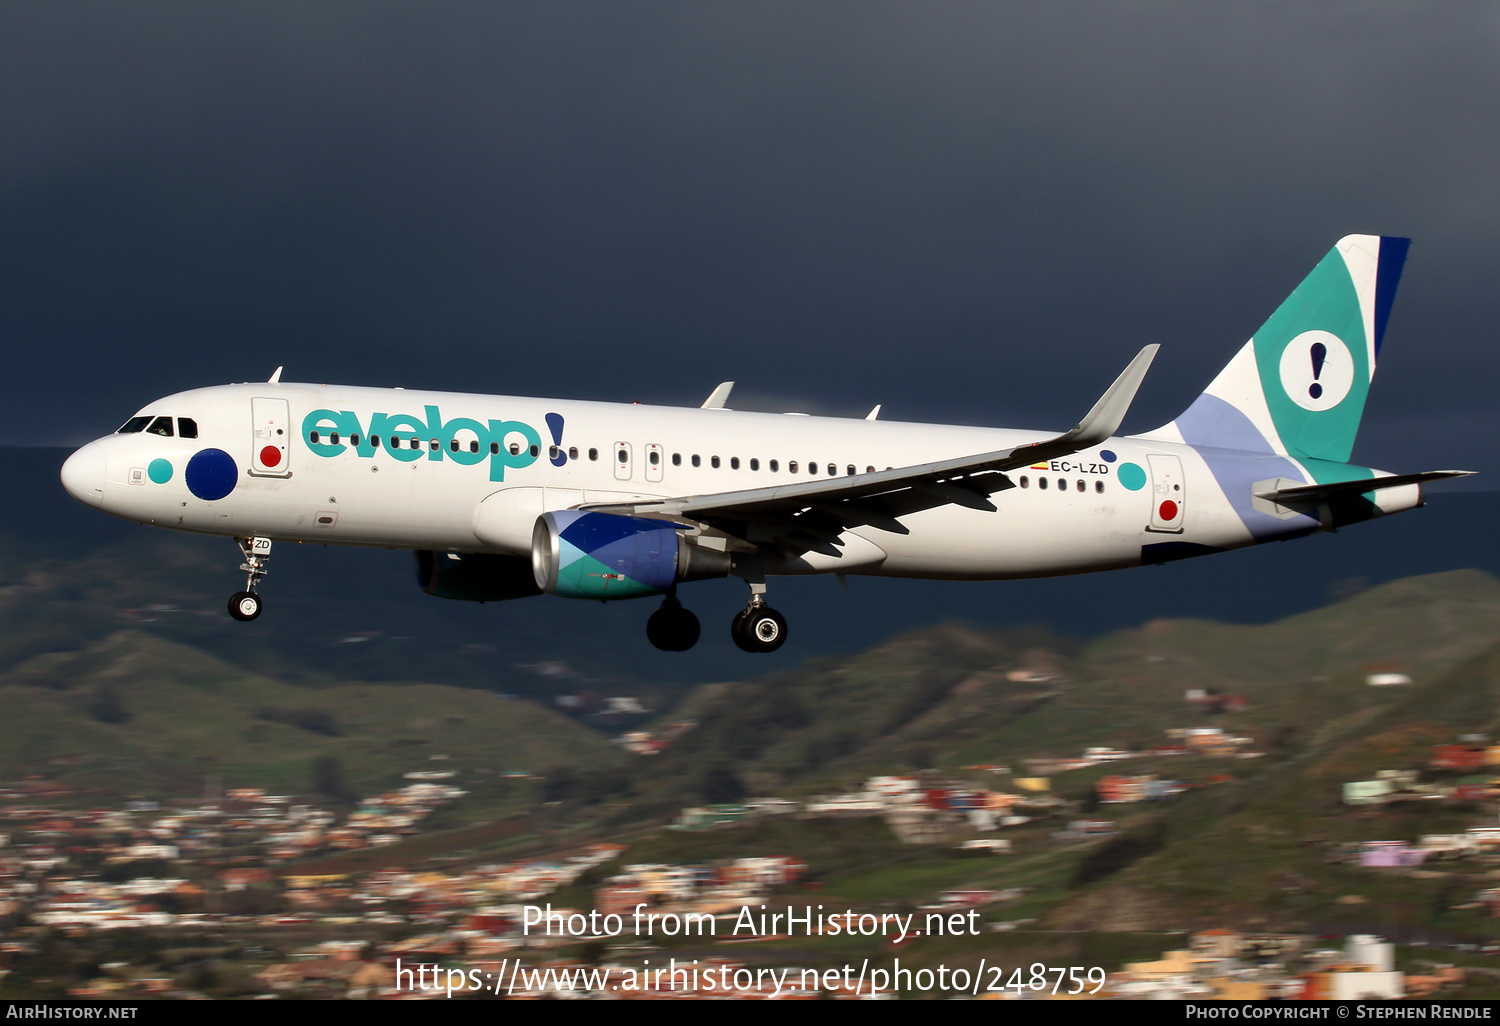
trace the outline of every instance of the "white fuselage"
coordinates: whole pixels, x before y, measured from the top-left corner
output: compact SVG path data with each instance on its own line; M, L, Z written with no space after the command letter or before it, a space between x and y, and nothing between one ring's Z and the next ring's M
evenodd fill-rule
M527 554L538 514L582 505L718 493L819 480L993 451L1049 437L1046 432L326 385L255 383L204 388L168 396L143 408L139 418L171 418L172 437L146 429L106 436L78 450L63 473L72 494L116 516L165 527L219 535L469 553ZM1282 529L1252 531L1201 452L1187 445L1122 436L1040 467L1009 472L1015 486L992 494L995 512L945 504L900 518L908 534L859 525L845 532L837 557L812 552L766 568L773 573L833 572L947 579L997 579L1074 573L1138 565L1154 545L1195 552L1236 547L1319 528L1310 515L1281 516ZM1286 458L1218 452L1246 470L1239 477L1277 478ZM1416 486L1381 495L1382 512L1408 507L1418 502ZM218 451L217 479L203 452ZM196 426L196 437L182 437L183 418Z

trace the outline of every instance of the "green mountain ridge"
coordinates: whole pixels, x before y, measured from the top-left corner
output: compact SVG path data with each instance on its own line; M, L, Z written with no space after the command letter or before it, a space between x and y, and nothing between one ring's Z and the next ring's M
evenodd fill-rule
M254 786L281 793L306 791L310 762L323 755L339 759L348 786L361 794L400 786L402 773L426 769L457 769L463 775L532 771L563 761L585 768L618 766L625 756L601 736L539 705L474 690L421 683L400 684L351 682L314 687L298 686L250 672L194 648L138 630L124 630L76 651L47 653L25 660L0 676L0 701L7 712L0 724L0 776L42 771L69 783L132 793L194 794L209 774L221 779L225 787Z

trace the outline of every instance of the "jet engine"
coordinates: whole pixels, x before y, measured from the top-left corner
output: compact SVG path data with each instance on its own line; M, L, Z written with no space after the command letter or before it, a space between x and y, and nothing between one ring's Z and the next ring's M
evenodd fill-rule
M427 551L415 552L418 585L427 594L442 598L482 602L503 600L533 596L540 593L525 557L479 553L467 554Z
M545 513L536 520L532 541L532 567L535 585L547 593L567 597L607 600L665 593L679 582L727 576L731 564L726 553L697 547L672 522L610 514L566 510Z

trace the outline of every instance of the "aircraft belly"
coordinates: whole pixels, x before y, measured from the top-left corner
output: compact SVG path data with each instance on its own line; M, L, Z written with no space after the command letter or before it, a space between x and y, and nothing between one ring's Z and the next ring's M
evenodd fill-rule
M934 576L952 579L1002 579L1052 573L1073 573L1135 565L1139 562L1139 524L1124 530L1114 506L1100 502L1066 500L1067 504L1050 509L1008 499L1010 492L1000 497L999 512L984 512L954 507L943 507L902 518L912 533L904 536L886 533L875 536L888 555L876 574L896 576Z

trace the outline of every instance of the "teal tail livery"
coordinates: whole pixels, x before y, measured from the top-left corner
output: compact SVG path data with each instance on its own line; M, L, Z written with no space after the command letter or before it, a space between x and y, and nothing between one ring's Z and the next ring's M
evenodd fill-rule
M733 382L721 383L699 406L675 407L281 382L281 367L266 382L198 388L150 402L114 433L83 446L61 467L62 484L74 497L105 512L155 526L235 539L246 584L228 600L231 617L250 622L263 612L260 588L275 541L403 548L414 552L418 587L434 597L484 602L549 596L608 601L655 596L662 602L645 623L648 640L662 650L682 651L699 641L699 620L679 600L679 585L732 575L746 582L749 597L730 622L728 636L746 652L773 652L787 638L787 620L767 603L768 578L828 574L960 580L998 580L1084 573L1153 564L1331 529L1422 506L1424 485L1468 472L1391 473L1348 464L1408 248L1406 239L1356 235L1340 240L1180 417L1158 430L1130 437L1116 434L1159 347L1143 347L1076 425L1065 432L889 422L878 404L862 419L750 413L728 408Z
M1459 475L1444 471L1418 475L1388 475L1346 463L1352 451L1410 243L1406 238L1353 235L1341 238L1185 412L1165 428L1140 437L1186 443L1203 458L1229 501L1255 538L1284 534L1301 519L1318 513L1325 528L1394 511L1372 493ZM1337 508L1312 509L1314 498L1323 498ZM1420 493L1409 488L1403 496L1387 496L1399 503ZM1375 487L1351 488L1362 480Z
M1192 406L1161 435L1168 438L1173 429L1188 444L1257 451L1342 463L1349 458L1366 401L1389 314L1409 246L1408 239L1371 236L1347 236L1334 247L1235 356Z

